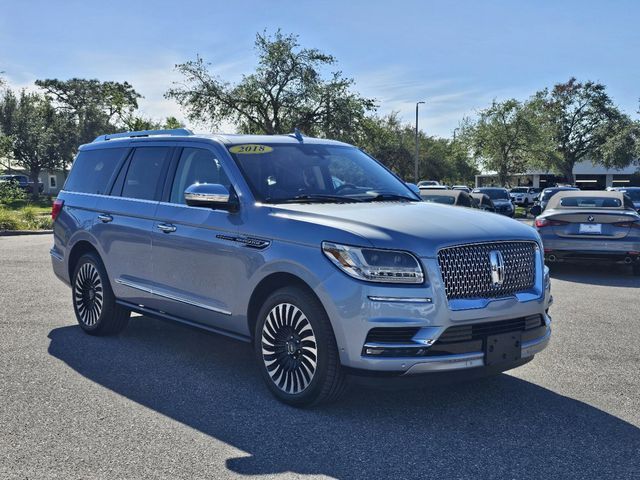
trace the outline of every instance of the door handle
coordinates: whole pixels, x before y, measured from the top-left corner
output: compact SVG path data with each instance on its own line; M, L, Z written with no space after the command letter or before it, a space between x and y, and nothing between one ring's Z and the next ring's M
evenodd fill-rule
M176 231L177 227L174 225L162 223L158 224L157 223L157 228L161 230L162 232L167 233L171 233Z
M105 214L99 214L97 218L102 222L104 223L108 223L112 221L113 221L113 217L111 215Z

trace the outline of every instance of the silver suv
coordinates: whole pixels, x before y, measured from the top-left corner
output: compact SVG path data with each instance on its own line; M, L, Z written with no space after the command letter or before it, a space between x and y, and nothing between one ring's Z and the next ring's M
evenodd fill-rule
M547 345L550 337L550 286L538 233L528 226L499 215L423 202L416 191L363 151L343 143L300 136L195 135L185 129L106 135L81 148L65 185L54 204L54 244L51 251L54 273L72 288L73 307L81 329L92 335L116 334L126 326L131 312L184 323L252 343L265 383L277 398L292 405L309 405L333 399L342 392L347 376L392 377L474 376L497 373L524 364Z

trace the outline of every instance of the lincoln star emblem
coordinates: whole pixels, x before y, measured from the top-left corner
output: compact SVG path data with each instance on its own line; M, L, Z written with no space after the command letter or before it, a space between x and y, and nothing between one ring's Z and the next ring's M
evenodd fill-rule
M489 257L491 269L491 275L492 283L494 287L501 286L504 281L505 269L504 264L504 260L503 256L501 252L497 250L494 250L489 253Z
M587 218L589 222L594 222L595 220L595 218L594 217L590 215L591 216L587 216L589 217Z

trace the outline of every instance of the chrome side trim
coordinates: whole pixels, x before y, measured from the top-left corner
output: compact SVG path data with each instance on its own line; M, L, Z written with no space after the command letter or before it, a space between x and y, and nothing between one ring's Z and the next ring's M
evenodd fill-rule
M375 302L381 302L404 303L432 303L432 298L424 297L398 297L376 296L368 296L368 299Z
M64 259L62 255L54 250L55 249L51 249L49 253L51 254L49 255L59 261L63 261Z
M119 279L115 279L116 283L149 293L164 298L211 311L230 316L232 312L222 309L198 302L191 301L183 297L178 296L161 292L154 291L152 289L127 280Z

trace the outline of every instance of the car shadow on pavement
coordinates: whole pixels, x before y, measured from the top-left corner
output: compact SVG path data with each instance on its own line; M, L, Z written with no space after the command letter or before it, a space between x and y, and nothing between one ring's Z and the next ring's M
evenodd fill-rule
M550 274L552 278L571 282L603 286L621 287L640 288L640 276L634 276L630 267L626 265L601 263L559 263L546 264L550 267Z
M146 407L246 452L246 456L221 460L234 473L248 475L287 473L326 475L335 478L630 478L637 473L640 429L598 409L523 380L504 374L478 382L401 391L352 388L338 403L309 410L293 409L274 400L263 384L249 345L144 317L136 317L119 337L98 338L86 335L75 325L51 330L49 353L88 379Z

